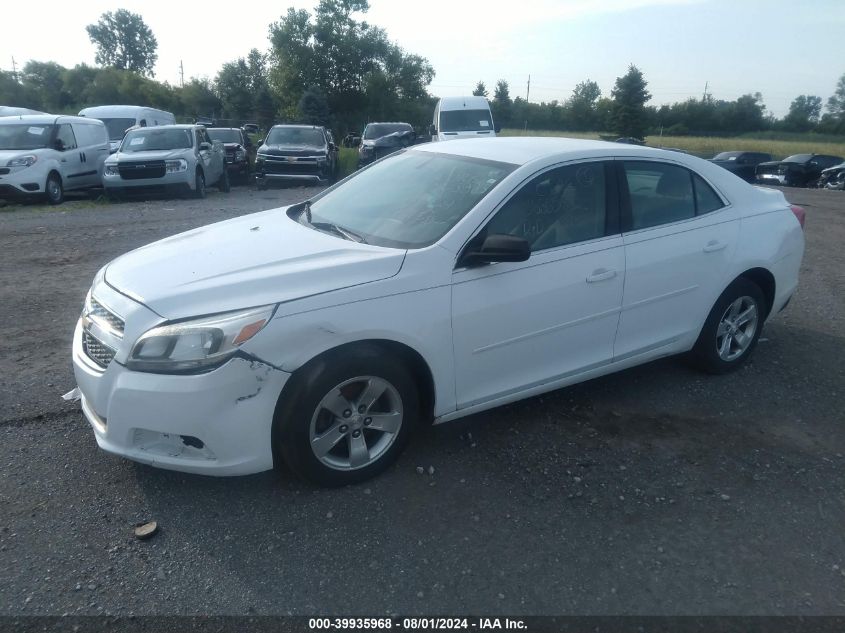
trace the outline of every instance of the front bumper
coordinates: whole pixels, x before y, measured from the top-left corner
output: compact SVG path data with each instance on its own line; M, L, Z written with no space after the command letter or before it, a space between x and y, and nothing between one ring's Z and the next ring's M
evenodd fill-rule
M103 185L107 192L125 192L137 190L184 191L193 190L195 185L194 180L194 172L190 168L186 171L166 174L161 177L134 179L125 179L119 175L103 175Z
M114 359L104 370L87 358L82 346L82 321L77 324L73 344L74 374L81 393L82 410L93 429L97 443L103 450L141 463L172 470L218 476L251 474L273 468L271 430L276 403L289 374L256 360L236 357L211 372L195 375L165 375L131 371Z

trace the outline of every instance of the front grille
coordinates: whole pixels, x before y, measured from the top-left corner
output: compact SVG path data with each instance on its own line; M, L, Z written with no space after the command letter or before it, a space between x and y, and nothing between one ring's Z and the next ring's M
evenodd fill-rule
M118 163L118 170L122 179L129 180L156 178L161 178L166 174L165 163L162 159L162 161L130 162Z
M125 325L124 320L110 311L92 297L90 301L87 315L91 318L105 322L117 335L122 337Z
M103 368L107 367L115 355L116 351L110 347L101 342L89 333L83 330L82 337L82 344L83 350L88 357L98 365Z
M264 166L265 173L272 174L319 175L320 168L315 161L310 163L297 161L291 163L271 162L267 161Z
M756 173L761 174L775 174L779 172L780 166L777 165L773 166L758 166L756 169Z

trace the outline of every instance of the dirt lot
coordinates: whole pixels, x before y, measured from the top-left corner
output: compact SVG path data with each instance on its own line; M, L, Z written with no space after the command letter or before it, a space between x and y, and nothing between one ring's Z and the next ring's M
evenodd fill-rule
M808 208L807 248L800 290L787 311L768 324L752 362L737 374L721 377L702 376L675 359L665 360L422 432L395 468L367 485L324 491L273 473L233 479L212 479L157 470L100 453L78 407L59 398L74 386L70 360L71 332L95 270L116 255L153 240L206 223L299 200L313 190L285 189L260 192L236 188L229 196L213 192L203 201L164 200L107 205L80 200L55 209L12 207L0 212L0 614L384 614L388 613L627 614L845 614L845 433L843 427L845 304L845 193L789 190L786 196ZM131 538L132 525L151 518L160 522L161 533L146 543ZM434 467L434 474L417 475L417 466Z

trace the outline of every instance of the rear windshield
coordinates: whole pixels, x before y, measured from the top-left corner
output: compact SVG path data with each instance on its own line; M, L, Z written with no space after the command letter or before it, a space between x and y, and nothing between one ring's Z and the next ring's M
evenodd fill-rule
M363 133L363 139L370 140L376 139L389 134L400 132L413 131L411 125L406 123L376 123L374 124L367 124Z
M479 110L449 110L440 112L440 132L484 131L491 131L493 128L491 115L489 109Z
M136 125L136 120L132 118L99 118L105 124L110 140L121 140L129 128Z
M803 163L807 162L812 159L812 154L798 154L787 157L782 162L797 163Z
M325 138L321 130L310 128L288 127L277 127L271 129L266 140L266 144L271 145L293 145L313 147L323 147L325 144Z
M193 147L191 130L185 129L148 128L131 131L127 134L120 147L120 152L133 152L163 150L185 149Z
M53 128L53 124L15 124L13 125L0 125L0 150L28 150L46 148L48 145L52 136Z
M211 139L225 143L244 143L241 134L238 130L221 128L211 128L206 130Z

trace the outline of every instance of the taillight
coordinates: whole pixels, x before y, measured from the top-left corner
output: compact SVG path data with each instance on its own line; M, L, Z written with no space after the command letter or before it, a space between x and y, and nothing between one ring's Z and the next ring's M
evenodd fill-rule
M804 208L800 206L796 205L790 205L790 209L795 215L799 222L803 231L805 222L805 217L806 213Z

